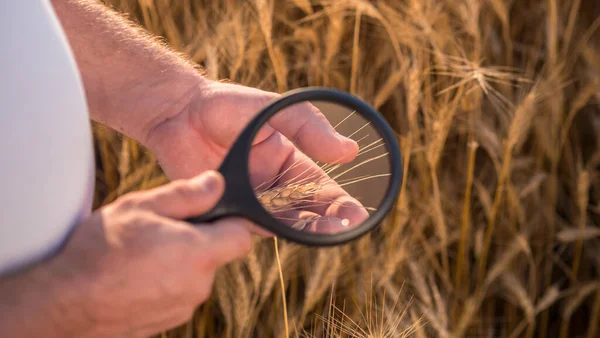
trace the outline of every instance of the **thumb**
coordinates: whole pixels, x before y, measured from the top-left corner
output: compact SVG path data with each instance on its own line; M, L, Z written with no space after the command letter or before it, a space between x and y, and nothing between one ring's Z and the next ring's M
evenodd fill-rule
M145 207L162 216L171 218L180 219L196 216L207 212L215 206L223 194L225 182L223 177L219 172L210 170L190 179L182 179L176 180L157 188L148 191L141 206Z

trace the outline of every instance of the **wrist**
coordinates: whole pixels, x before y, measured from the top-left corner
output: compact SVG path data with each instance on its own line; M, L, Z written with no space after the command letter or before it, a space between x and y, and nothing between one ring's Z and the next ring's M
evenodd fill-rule
M71 51L76 61L85 91L88 108L91 119L108 126L144 144L150 130L180 109L192 88L202 84L204 79L193 62L162 43L140 26L125 19L118 12L95 0L66 1L60 0L52 0L54 9L68 40Z
M193 70L170 70L155 74L149 74L137 85L130 86L122 101L111 107L106 107L98 113L91 112L92 119L120 132L133 139L145 146L151 148L151 135L161 125L180 114L194 97L206 87L208 80Z
M55 261L50 262L47 267L41 269L37 274L37 284L41 286L39 290L45 295L42 296L43 302L47 309L45 312L49 319L54 323L57 331L64 337L70 336L87 337L93 323L87 310L91 307L87 304L88 300L86 289L88 282L78 270L63 264L58 256Z
M85 284L79 283L69 271L68 267L62 267L53 259L48 262L44 262L14 275L7 277L0 281L0 292L2 300L0 304L0 336L23 337L43 336L48 337L85 337L90 328L91 322L84 313L86 294L84 290Z

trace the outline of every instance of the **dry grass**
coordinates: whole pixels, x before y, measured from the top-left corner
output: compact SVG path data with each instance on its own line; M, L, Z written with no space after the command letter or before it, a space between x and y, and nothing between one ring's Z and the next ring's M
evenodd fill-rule
M113 4L204 67L210 76L278 92L307 85L322 85L350 91L378 107L396 131L405 155L406 180L396 209L375 232L357 242L337 248L311 249L279 242L279 251L285 294L279 284L279 271L272 240L260 241L246 260L232 264L218 273L212 298L200 308L190 323L161 334L165 337L285 337L282 301L284 295L291 336L380 337L480 337L597 337L600 333L600 131L600 10L594 1L422 0L315 0L273 1L109 0ZM95 130L98 165L96 207L128 191L153 187L166 181L151 154L129 140L99 126ZM380 307L373 309L371 294L380 298ZM342 305L354 301L357 306Z

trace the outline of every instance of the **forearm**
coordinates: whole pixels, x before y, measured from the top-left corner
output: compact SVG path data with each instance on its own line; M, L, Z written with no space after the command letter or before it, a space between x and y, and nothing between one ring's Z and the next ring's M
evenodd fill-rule
M0 278L0 337L43 337L54 338L75 336L83 337L88 328L83 309L79 305L82 300L79 291L80 286L70 285L66 282L65 275L53 270L52 264L43 264L12 276Z
M108 7L94 0L52 0L53 5L69 41L82 76L92 119L118 130L143 143L149 130L154 126L178 113L185 105L190 94L199 89L205 80L193 64Z

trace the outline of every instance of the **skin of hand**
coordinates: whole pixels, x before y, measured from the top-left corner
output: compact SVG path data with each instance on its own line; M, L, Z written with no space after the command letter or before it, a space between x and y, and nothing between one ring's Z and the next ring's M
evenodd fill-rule
M181 324L188 320L197 306L207 299L210 294L216 269L247 254L251 247L251 236L245 220L232 218L220 220L214 224L192 227L176 219L208 211L220 198L224 189L224 178L215 171L208 171L189 180L180 179L154 189L125 195L113 203L99 209L76 229L60 253L49 260L13 277L0 280L2 299L0 303L0 336L7 337L145 337Z

